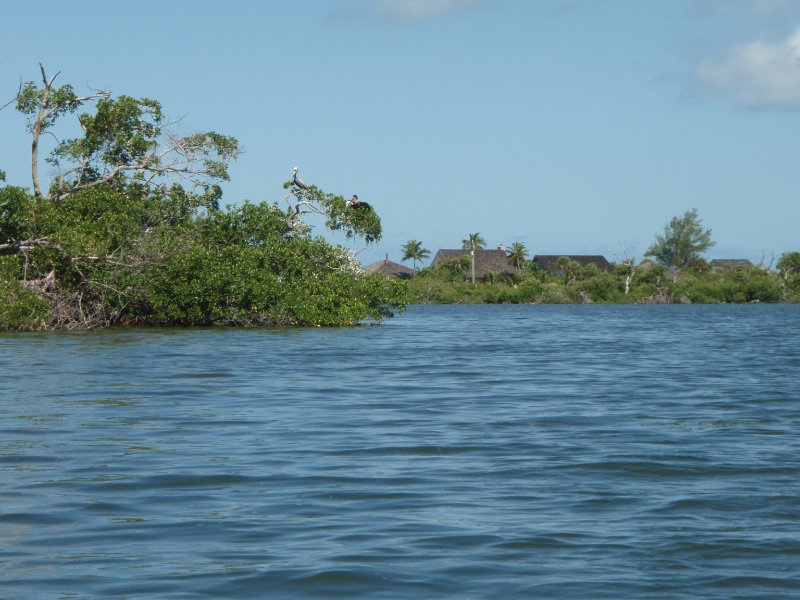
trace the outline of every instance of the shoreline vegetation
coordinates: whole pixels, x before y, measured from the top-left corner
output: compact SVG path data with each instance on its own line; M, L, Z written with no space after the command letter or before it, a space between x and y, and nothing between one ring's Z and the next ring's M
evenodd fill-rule
M41 81L22 84L10 104L25 117L31 138L31 190L5 183L5 173L0 169L0 331L66 330L121 326L343 326L392 317L411 303L533 303L800 302L800 252L785 253L777 263L778 272L762 267L715 271L698 254L713 244L693 210L672 221L647 254L657 259L635 265L628 259L607 272L563 258L559 274L548 273L526 259L523 245L516 242L507 258L515 273L487 273L477 284L468 280L468 256L416 272L416 262L429 254L418 241L406 246L406 258L414 260L414 277L402 280L364 271L352 252L313 234L306 215L322 217L326 228L370 244L382 239L382 221L370 203L327 192L300 179L297 166L284 186L285 209L276 201L222 208L220 182L228 180L228 166L242 151L236 138L209 131L181 137L168 130L170 125L157 101L95 91L81 98L69 84L58 86L40 63ZM40 141L57 139L44 159L54 176L48 187L40 181ZM471 233L465 248L480 249L480 235Z
M602 256L574 256L540 255L528 260L528 252L523 242L514 242L509 249L484 250L485 242L479 233L472 233L462 241L462 250L439 250L430 266L419 271L396 265L390 268L388 258L382 269L409 278L409 303L539 303L560 304L579 303L634 304L789 303L800 303L800 252L787 252L779 257L774 271L770 266L754 265L748 260L717 259L709 262L701 255L714 244L710 229L704 227L695 208L671 219L645 253L645 259L638 263L628 256L618 263L610 263ZM418 240L411 240L403 246L403 260L418 261L431 255Z
M696 259L689 267L677 268L646 260L635 266L632 262L612 263L609 271L603 272L594 265L568 265L562 273L552 274L540 268L532 261L526 261L520 270L512 275L488 274L474 285L469 278L469 258L422 269L409 282L409 303L431 304L476 303L561 304L645 304L788 303L800 303L800 253L793 252L782 255L777 271L761 266L726 268L713 268L704 259Z

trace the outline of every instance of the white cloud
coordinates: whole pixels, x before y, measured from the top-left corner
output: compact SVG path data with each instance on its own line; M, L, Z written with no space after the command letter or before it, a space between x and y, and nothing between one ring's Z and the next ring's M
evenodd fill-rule
M696 78L707 90L719 92L732 96L747 107L756 108L775 108L800 110L800 29L797 30L785 40L777 43L770 43L758 41L745 44L735 48L726 60L705 60L699 63L695 71Z
M490 0L351 0L341 4L329 13L329 17L340 19L351 19L388 22L411 21L425 21L488 4Z

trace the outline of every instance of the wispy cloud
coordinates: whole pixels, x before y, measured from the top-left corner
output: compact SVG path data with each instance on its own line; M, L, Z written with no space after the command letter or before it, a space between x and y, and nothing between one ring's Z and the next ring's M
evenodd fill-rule
M759 16L775 16L789 15L797 11L797 4L792 0L749 0L746 6L750 13Z
M786 39L776 42L753 41L733 48L726 58L713 60L709 59L702 60L696 67L695 76L703 91L721 93L732 96L743 105L752 108L773 108L795 110L800 110L800 27Z
M347 0L331 10L328 15L329 19L344 20L358 20L378 22L402 22L427 21L456 13L490 4L492 0Z
M787 16L797 12L797 4L795 0L695 0L694 7L695 14L701 16L709 16L716 15L742 19L761 19Z

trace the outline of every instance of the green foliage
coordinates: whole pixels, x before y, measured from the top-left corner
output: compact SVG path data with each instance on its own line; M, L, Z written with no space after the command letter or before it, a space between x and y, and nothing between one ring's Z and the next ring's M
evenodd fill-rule
M536 278L539 282L544 283L547 277L547 272L537 263L530 259L525 265L525 273Z
M744 295L738 296L736 288L725 288L708 281L695 281L687 288L686 293L692 303L714 304L726 302L726 298L730 298L734 301L744 302Z
M703 273L709 270L710 266L707 260L703 258L698 256L693 259L692 260L689 266L695 271L699 273Z
M608 303L618 301L622 293L621 282L619 277L609 273L602 273L593 263L586 266L596 268L584 274L583 280L578 283L578 289L586 294L592 301Z
M800 292L800 252L789 252L781 255L777 267L782 278L789 289Z
M749 278L745 285L745 297L747 302L763 302L772 303L780 301L782 294L779 284L772 278L766 275L757 275Z
M653 256L660 264L682 268L688 266L703 252L715 244L711 239L711 229L703 229L696 209L691 209L679 217L673 217L666 227L663 235L657 235L655 243L646 251L645 256Z
M350 253L318 237L300 235L288 225L290 215L273 204L245 204L237 208L200 213L174 210L174 195L158 190L116 183L80 191L58 202L28 196L16 188L0 188L0 196L8 209L0 214L2 230L22 233L46 241L24 252L28 279L37 279L53 269L59 289L47 302L19 284L24 274L14 255L15 266L6 268L10 283L4 286L5 305L18 308L4 317L3 328L37 328L40 319L48 320L47 312L42 315L42 306L48 306L50 326L69 326L77 320L92 326L111 324L185 325L348 325L367 319L382 319L405 307L405 284L363 274ZM66 317L62 305L70 298L80 301L80 307L71 306ZM25 307L33 320L19 321L20 307ZM91 316L82 311L91 306Z
M781 278L774 272L761 268L722 270L688 269L680 271L647 261L637 266L631 264L617 265L611 273L602 272L595 266L583 267L565 257L561 266L571 274L568 278L539 271L529 272L513 279L487 278L474 287L464 283L465 278L459 262L422 270L417 278L409 282L410 301L425 303L589 303L733 303L798 301L798 294L781 286ZM629 285L628 294L624 292L626 281Z
M68 84L48 90L38 87L33 81L27 81L21 88L18 94L16 107L19 112L30 117L37 115L42 110L41 130L43 131L51 127L62 115L73 112L79 108L81 101L75 93L73 87ZM30 120L28 130L32 131L36 121Z
M777 264L777 267L780 273L785 279L795 274L800 273L800 252L788 252L783 254L782 254Z
M28 117L28 130L31 134L31 173L34 195L38 197L42 195L39 177L39 144L42 134L46 133L60 117L67 113L72 113L88 101L108 96L107 92L102 91L96 92L84 97L78 97L70 85L55 87L54 82L59 73L48 79L43 64L39 64L42 80L42 88L32 82L28 82L21 87L16 98L17 102L17 110Z
M382 227L380 218L374 208L350 208L342 196L325 192L316 186L311 185L306 189L298 189L290 179L283 184L284 189L290 189L295 198L295 206L288 217L290 221L299 217L304 211L318 213L326 216L326 227L333 231L342 231L348 239L361 236L367 244L381 240L382 234Z
M437 279L449 282L465 282L471 267L471 259L469 255L462 255L462 256L440 264L423 269L419 273L419 275L431 279Z
M0 330L12 331L17 330L35 330L42 329L47 322L49 311L49 304L32 290L27 288L17 280L17 273L19 269L18 260L16 256L0 256Z
M29 238L29 227L32 220L32 204L28 193L22 188L10 186L0 187L0 243L14 241Z
M554 282L551 282L544 285L539 301L540 303L547 304L558 304L571 303L572 301L567 290L567 287Z
M748 269L734 269L708 274L701 277L695 276L687 282L685 292L691 302L696 303L742 303L765 302L770 303L779 302L782 298L782 292L779 280L774 273L760 268L755 267Z
M559 270L562 274L564 283L568 285L576 280L581 268L579 263L572 261L568 256L560 256L556 263Z
M147 99L137 100L128 96L121 96L117 99L107 98L99 100L94 115L86 113L79 116L80 127L85 132L83 137L62 142L54 153L54 164L58 165L57 158L64 157L89 166L84 170L101 173L110 166L136 164L157 147L163 115L160 105L155 101ZM84 179L90 176L84 171L79 178Z
M421 275L408 281L408 301L417 303L430 304L472 304L485 302L484 291L484 286L473 286L462 279L458 281L445 280L435 277Z
M27 331L43 329L46 325L50 308L49 304L32 290L26 288L16 281L7 281L0 281L0 330L8 331L21 330Z
M159 183L165 191L171 186L174 194L179 188L184 195L191 195L194 205L215 208L220 194L215 182L229 179L227 166L241 151L236 139L213 132L205 132L164 141L164 115L160 103L152 99L121 96L117 99L105 98L98 100L95 114L84 113L78 117L84 136L60 142L47 160L58 169L60 174L54 185L54 197L61 198L75 191L132 176L149 186ZM179 176L192 185L188 191L169 180L170 176Z
M544 288L541 283L534 279L529 279L518 285L497 286L485 291L485 300L487 303L512 304L519 304L534 303L540 301Z
M600 277L602 273L599 267L594 263L590 263L586 265L581 267L579 264L576 266L577 276L579 280L585 280Z
M621 298L620 302L629 303L647 303L653 298L657 296L659 289L653 284L645 282L639 282L632 285L628 294Z
M449 275L452 281L463 281L466 276L470 271L472 263L470 255L463 255L454 259L453 259L444 265L444 268Z
M657 286L663 284L668 278L667 270L664 265L651 263L653 262L644 262L635 269L634 278L634 282L639 283L648 283Z

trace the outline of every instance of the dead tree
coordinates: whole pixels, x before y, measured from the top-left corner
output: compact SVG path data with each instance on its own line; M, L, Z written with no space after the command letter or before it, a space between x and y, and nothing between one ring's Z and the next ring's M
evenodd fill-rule
M39 160L39 144L42 133L52 126L57 118L66 112L74 112L80 106L90 100L108 97L110 92L100 90L86 96L77 96L70 85L65 85L55 89L53 85L60 72L48 78L43 65L39 63L42 80L42 88L38 88L33 82L28 82L22 86L16 98L17 102L17 109L21 112L36 118L28 125L32 136L31 147L31 173L34 195L38 197L42 196L38 170Z

